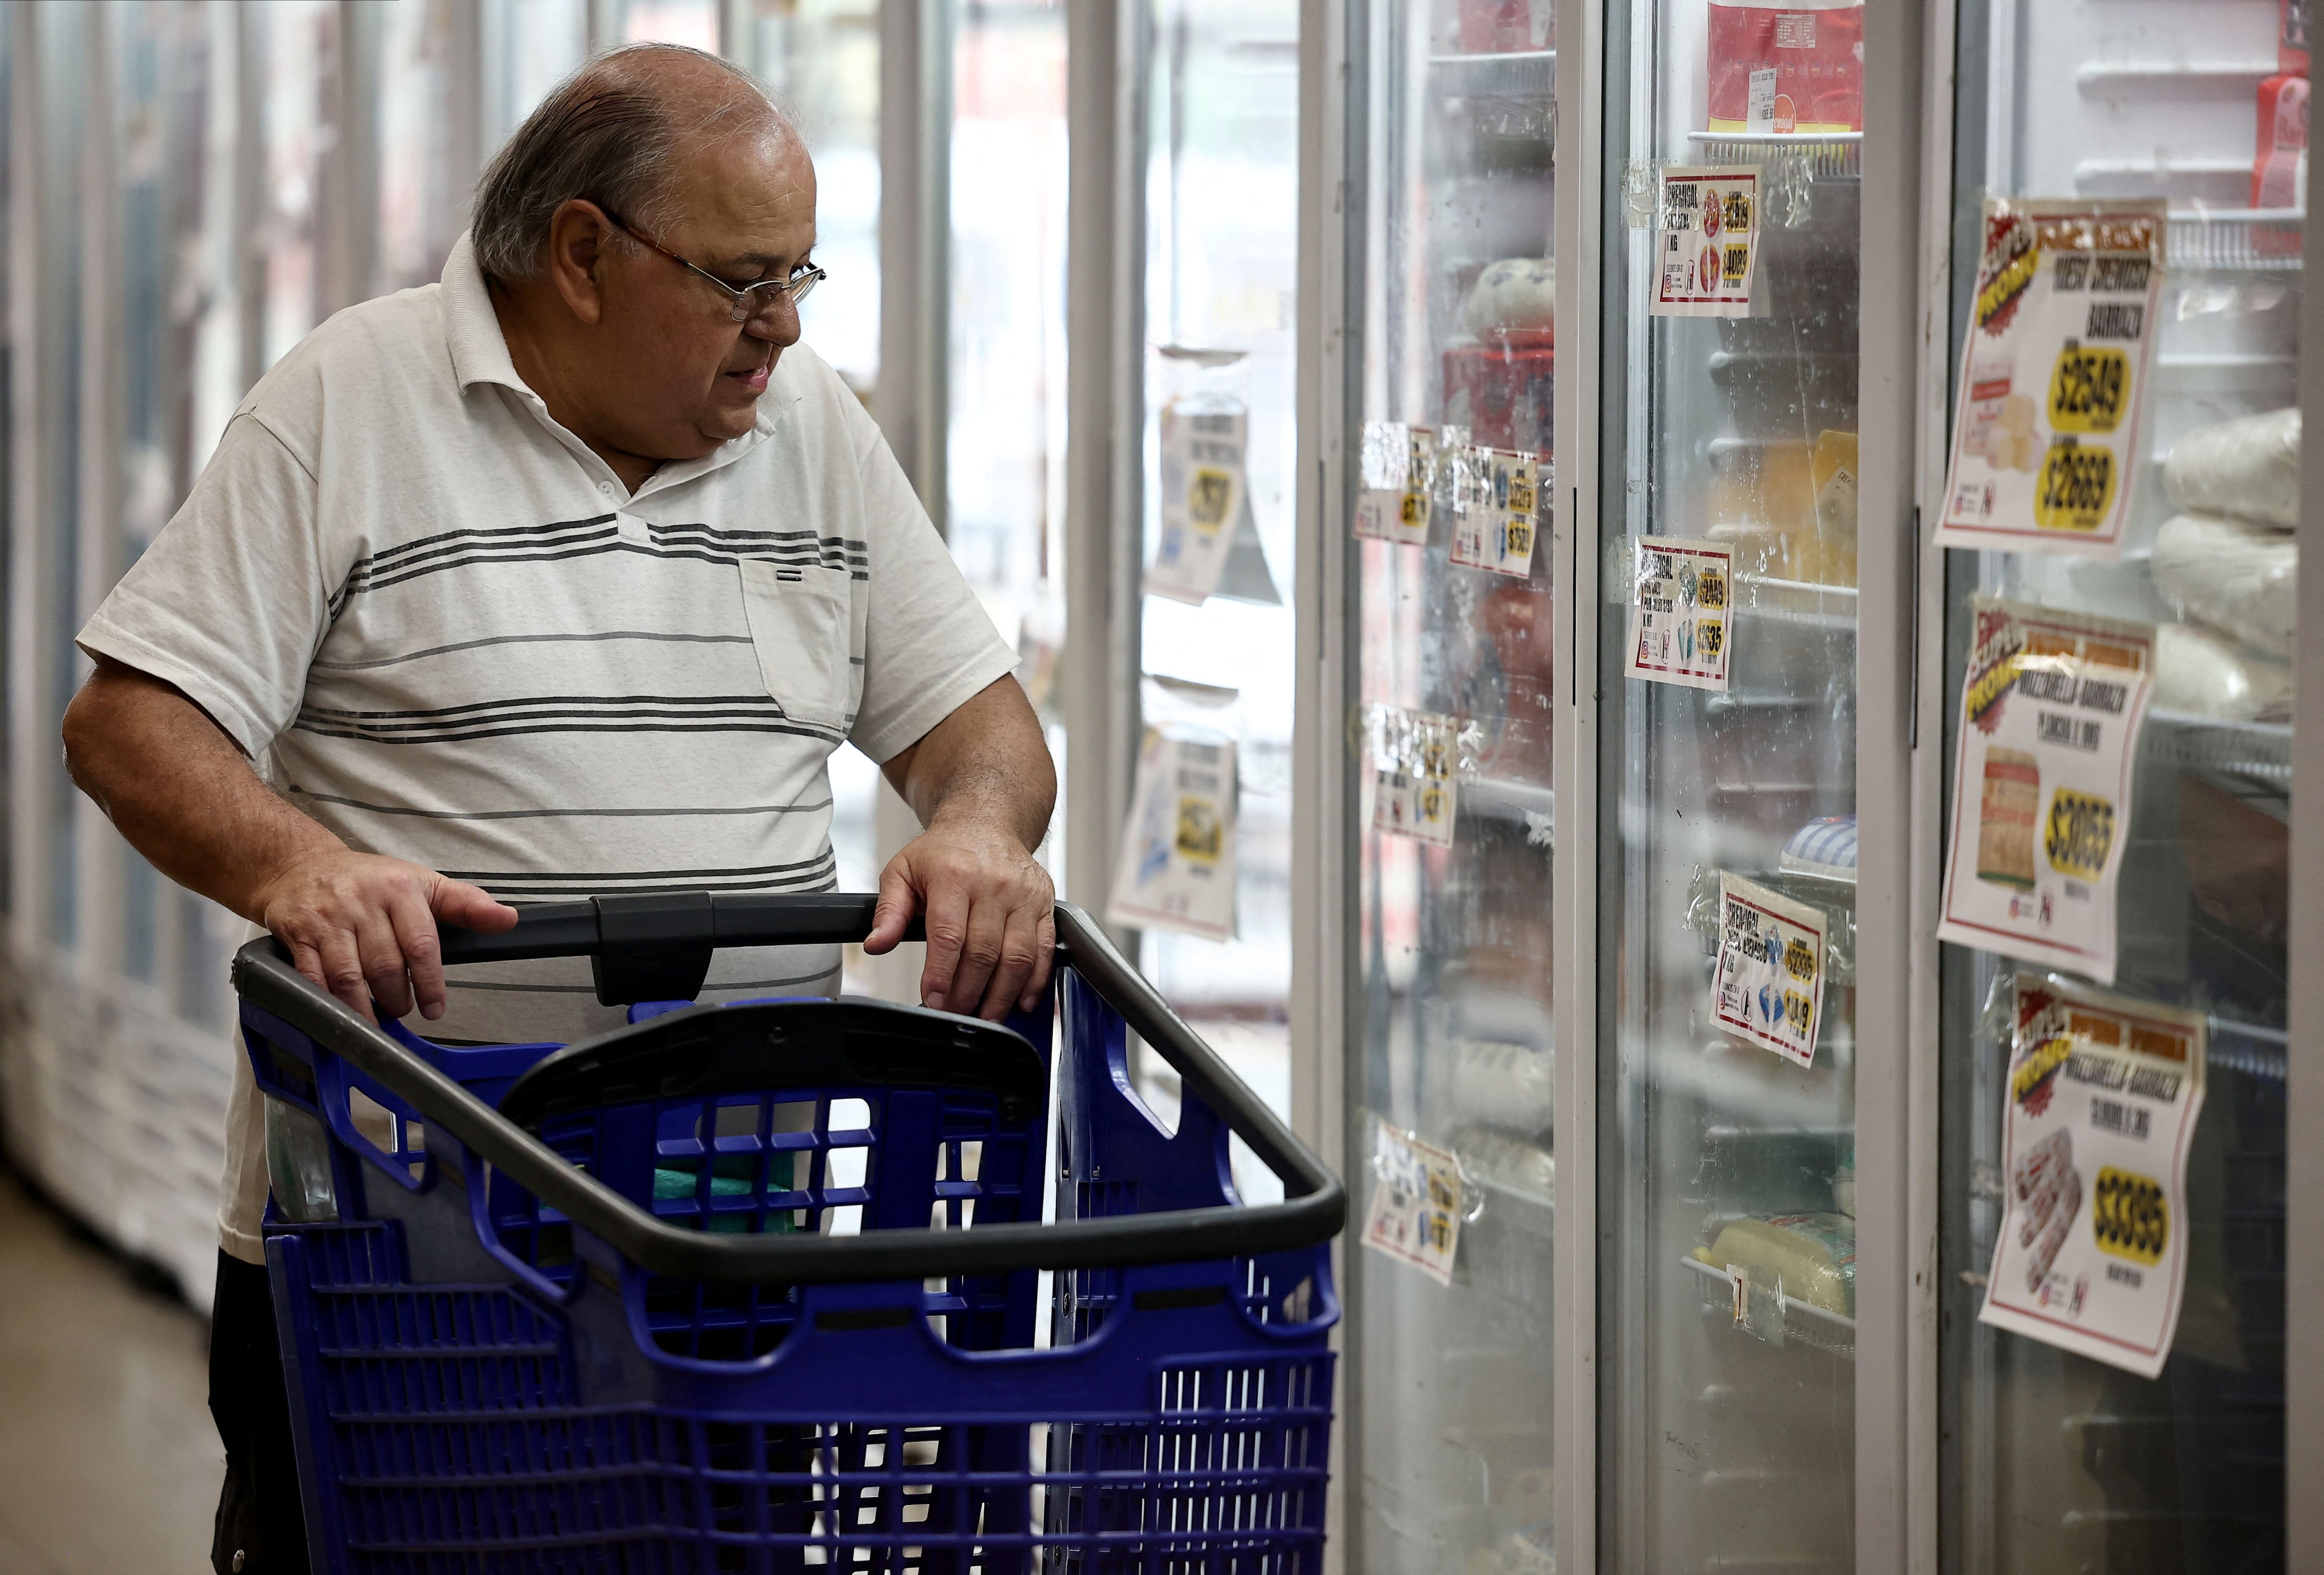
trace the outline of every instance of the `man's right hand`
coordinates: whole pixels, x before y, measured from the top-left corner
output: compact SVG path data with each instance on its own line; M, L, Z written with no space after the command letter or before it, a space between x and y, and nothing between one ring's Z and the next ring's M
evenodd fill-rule
M430 1022L443 1015L446 1001L437 923L448 923L488 933L504 932L519 921L515 909L493 900L484 890L410 862L340 848L309 852L263 883L252 898L254 915L286 947L297 969L368 1020L374 999L390 1017L401 1018L416 1007Z

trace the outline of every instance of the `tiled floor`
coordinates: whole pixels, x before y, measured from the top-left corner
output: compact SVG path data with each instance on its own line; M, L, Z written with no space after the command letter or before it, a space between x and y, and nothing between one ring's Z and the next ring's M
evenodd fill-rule
M223 1459L206 1405L206 1324L180 1303L137 1287L115 1260L81 1240L0 1171L0 1575L198 1575L208 1570L208 1546Z

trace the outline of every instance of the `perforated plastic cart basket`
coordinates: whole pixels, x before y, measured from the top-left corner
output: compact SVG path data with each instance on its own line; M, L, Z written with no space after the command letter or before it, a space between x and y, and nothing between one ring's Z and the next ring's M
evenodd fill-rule
M601 1000L632 1005L630 1026L569 1046L444 1047L364 1022L299 976L271 940L244 948L234 968L246 1044L283 1150L309 1140L297 1224L271 1210L266 1239L315 1569L336 1571L1150 1571L1321 1572L1336 1310L1327 1245L1345 1216L1342 1188L1070 904L1057 907L1058 968L1050 1000L1004 1026L877 1002L798 1000L692 1006L713 947L860 940L872 898L716 895L538 906L503 937L445 932L447 961L591 955ZM1131 1093L1124 1033L1133 1030L1180 1073L1184 1096L1171 1133ZM1230 1130L1285 1181L1285 1202L1245 1207L1230 1179Z

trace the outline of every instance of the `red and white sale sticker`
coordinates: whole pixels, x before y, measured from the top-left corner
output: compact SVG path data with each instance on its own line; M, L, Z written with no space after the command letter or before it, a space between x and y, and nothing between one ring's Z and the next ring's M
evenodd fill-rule
M1685 317L1739 317L1750 314L1759 228L1760 166L1668 167L1660 172L1655 286L1651 315Z
M1643 536L1634 538L1633 582L1626 671L1628 677L1724 692L1727 689L1732 625L1732 549L1710 540Z
M1801 1067L1812 1067L1820 1024L1828 916L1821 911L1732 874L1720 873L1720 929L1712 1000L1714 1021L1727 1033L1773 1052Z

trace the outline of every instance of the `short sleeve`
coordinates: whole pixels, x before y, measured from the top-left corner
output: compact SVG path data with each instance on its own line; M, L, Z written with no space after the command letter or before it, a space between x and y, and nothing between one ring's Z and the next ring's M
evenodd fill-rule
M329 625L331 596L346 566L327 561L318 522L315 477L260 416L246 412L232 421L182 507L103 601L76 640L80 648L171 682L198 704L255 760L295 718L306 688L309 666Z
M1018 666L1017 653L1002 641L929 519L884 440L860 407L853 413L863 499L869 563L863 688L850 740L873 761L883 763L915 744L966 701Z

